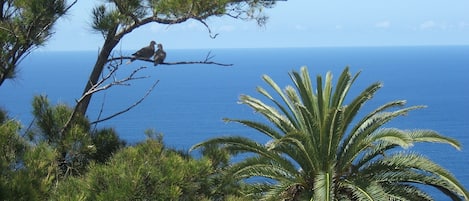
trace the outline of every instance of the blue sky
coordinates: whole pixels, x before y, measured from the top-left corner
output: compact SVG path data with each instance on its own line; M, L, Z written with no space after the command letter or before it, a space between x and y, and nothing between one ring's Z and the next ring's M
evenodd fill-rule
M469 0L453 0L449 1L435 0L395 0L391 1L369 0L357 0L353 1L337 0L322 1L314 0L289 0L278 2L274 8L266 10L266 14L270 17L265 27L260 27L253 21L236 20L228 17L212 17L207 21L213 32L220 35L215 39L211 39L205 27L196 21L188 21L184 23L170 26L157 24L152 24L142 27L126 36L117 48L124 50L134 50L146 45L152 40L163 43L167 49L256 48L285 47L352 46L448 45L469 45ZM91 19L90 14L93 6L103 1L79 0L66 18L60 20L55 29L56 33L43 49L59 51L92 50L97 51L103 42L102 35L92 32L90 23Z

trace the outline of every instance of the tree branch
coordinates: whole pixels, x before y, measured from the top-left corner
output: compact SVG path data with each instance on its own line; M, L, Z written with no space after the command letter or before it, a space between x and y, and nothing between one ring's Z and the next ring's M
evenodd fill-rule
M212 32L210 28L206 22L202 19L198 19L198 17L196 20L203 24L207 29L209 33L210 38L214 39L220 34L216 33L215 35L212 35Z
M159 80L157 80L149 89L143 97L142 97L132 105L125 109L114 114L109 116L102 119L97 118L99 119L90 123L92 124L96 124L113 118L126 112L127 112L141 103L153 90L159 82Z
M122 65L122 62L113 61L115 62L109 62L109 67L107 68L111 71L107 74L102 76L102 77L96 84L92 84L92 86L76 101L78 105L84 101L88 97L95 93L108 89L116 85L129 85L128 82L133 80L140 79L148 78L151 76L143 76L135 77L136 73L148 67L143 66L138 68L133 71L126 77L122 79L118 80L114 78L114 80L107 84L104 84L114 76L120 65ZM62 128L60 132L62 134L67 131L70 127L74 118L79 112L78 107L75 107L72 113ZM135 103L129 110L137 105ZM120 112L120 113L114 116L116 116L125 112ZM140 100L138 103L142 102L144 100ZM112 118L107 117L106 120ZM155 88L153 85L151 89ZM149 95L145 95L145 97Z
M206 59L207 60L201 61L189 61L171 62L164 62L157 65L175 65L194 64L210 64L222 66L233 66L233 64L227 64L210 61ZM138 58L127 56L122 56L118 57L114 57L107 60L108 62L112 61L121 60L127 60L134 59L149 62L154 63L154 60L150 59ZM213 57L207 57L209 59Z

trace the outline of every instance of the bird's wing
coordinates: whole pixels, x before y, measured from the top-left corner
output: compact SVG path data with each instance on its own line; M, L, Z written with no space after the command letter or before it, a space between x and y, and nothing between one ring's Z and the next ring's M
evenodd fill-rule
M166 56L166 53L163 51L158 50L155 55L154 58L155 63L159 63L163 62Z
M144 47L133 54L131 55L138 57L148 58L152 56L154 53L154 48L152 47Z

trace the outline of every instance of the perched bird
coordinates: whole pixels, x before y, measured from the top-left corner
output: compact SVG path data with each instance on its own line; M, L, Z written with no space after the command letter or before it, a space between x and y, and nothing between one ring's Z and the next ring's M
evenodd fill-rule
M139 58L145 59L149 59L152 55L153 56L155 49L155 47L154 47L156 43L155 41L151 41L149 46L144 47L139 50L131 55L133 55L129 63Z
M164 60L166 57L166 53L163 49L163 48L162 44L158 44L157 47L158 48L156 52L155 51L154 62L154 66L155 66L164 62Z

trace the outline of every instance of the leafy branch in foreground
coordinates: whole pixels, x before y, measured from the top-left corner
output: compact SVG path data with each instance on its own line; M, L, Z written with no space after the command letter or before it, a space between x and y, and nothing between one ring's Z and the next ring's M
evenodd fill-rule
M5 80L15 78L17 71L17 65L36 48L44 44L53 34L53 26L59 18L65 15L68 11L77 1L76 0L67 5L65 0L0 0L0 68L0 87Z

